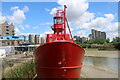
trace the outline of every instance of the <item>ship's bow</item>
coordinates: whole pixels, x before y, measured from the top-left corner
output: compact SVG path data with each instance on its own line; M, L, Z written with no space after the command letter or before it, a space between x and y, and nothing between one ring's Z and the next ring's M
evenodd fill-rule
M50 42L52 43L47 43L38 47L35 52L36 69L37 74L37 78L80 78L80 74L82 66L84 54L84 49L80 46L77 44L73 42Z

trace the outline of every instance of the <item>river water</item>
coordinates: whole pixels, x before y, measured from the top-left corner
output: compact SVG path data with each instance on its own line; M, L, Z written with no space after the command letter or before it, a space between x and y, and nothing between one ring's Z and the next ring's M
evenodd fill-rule
M117 66L119 65L118 62L120 59L119 57L118 59L118 51L105 51L91 50L86 50L86 54L84 58L84 63L83 67L82 72L83 73L88 77L94 78L101 77L107 78L111 78L114 77L112 78L118 77L118 70L120 70L120 67ZM104 75L101 75L102 74ZM94 76L95 75L97 76Z
M90 56L86 56L84 60L84 64L86 65L90 65L98 68L101 69L111 72L116 73L118 73L118 58L115 58L103 57Z

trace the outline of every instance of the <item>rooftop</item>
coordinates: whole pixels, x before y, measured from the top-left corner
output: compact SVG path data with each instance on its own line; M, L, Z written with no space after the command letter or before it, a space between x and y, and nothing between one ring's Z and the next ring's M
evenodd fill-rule
M0 40L24 40L24 37L22 36L0 36Z

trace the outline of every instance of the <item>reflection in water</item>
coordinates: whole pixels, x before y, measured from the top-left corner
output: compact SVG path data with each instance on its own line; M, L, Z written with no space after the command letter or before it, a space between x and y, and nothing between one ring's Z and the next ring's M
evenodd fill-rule
M86 56L84 60L84 64L86 65L90 65L98 68L101 69L111 72L118 73L118 58L115 58L103 57L90 56Z

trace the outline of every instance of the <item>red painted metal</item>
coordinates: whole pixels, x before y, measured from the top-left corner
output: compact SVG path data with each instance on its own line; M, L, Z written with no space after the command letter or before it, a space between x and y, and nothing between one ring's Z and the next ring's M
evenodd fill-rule
M54 32L54 34L47 34L47 40L45 41L49 42L59 40L70 40L70 38L69 34L66 34L66 20L67 22L66 17L66 8L68 7L64 6L64 11L62 10L57 10L57 12L54 17L54 25L51 27Z
M69 34L66 34L66 23L67 23L69 30L70 32L70 30L66 17L66 6L64 6L64 11L60 10L57 10L57 12L54 17L54 25L51 27L54 32L54 34L47 34L46 43L41 45L36 49L35 53L36 69L37 74L37 78L80 78L80 74L82 66L82 65L84 54L85 53L83 48L79 45L75 43L70 41L70 36L72 40L72 38L71 31L69 36Z
M37 74L38 78L78 78L80 77L80 73L82 65L84 53L84 51L82 47L72 42L66 41L60 41L58 42L52 42L45 44L42 45L37 48L35 56L37 58L35 58L37 62L36 64Z

